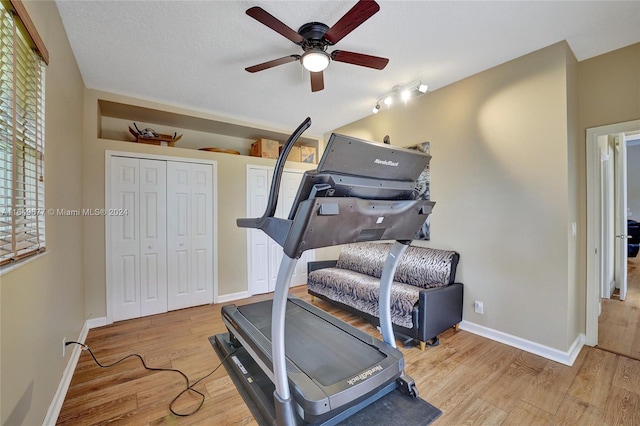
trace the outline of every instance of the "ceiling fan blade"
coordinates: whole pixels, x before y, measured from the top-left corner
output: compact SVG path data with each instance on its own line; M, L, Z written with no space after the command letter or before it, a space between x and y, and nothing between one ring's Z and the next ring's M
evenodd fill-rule
M249 67L245 68L246 71L253 73L284 64L286 63L293 62L300 59L300 55L292 55L265 62Z
M246 14L270 28L297 44L304 42L304 38L299 34L288 26L258 6L247 9Z
M331 58L335 61L347 63L381 70L385 68L389 61L389 59L381 57L374 56L353 52L336 50L331 53Z
M310 72L311 80L311 86L312 92L315 92L320 91L324 89L324 85L323 72L321 71L319 72Z
M335 24L325 33L324 37L330 44L335 44L372 16L380 10L379 4L372 0L361 0L351 9Z

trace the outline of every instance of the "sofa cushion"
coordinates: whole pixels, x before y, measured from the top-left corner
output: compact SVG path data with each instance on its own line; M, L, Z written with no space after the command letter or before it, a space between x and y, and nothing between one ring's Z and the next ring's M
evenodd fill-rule
M452 267L457 252L428 248L409 246L401 258L394 276L395 281L423 288L441 287L450 284L452 280ZM381 277L384 264L389 253L392 245L388 243L357 243L342 246L336 267L364 274L377 278Z
M393 280L423 288L441 287L452 283L452 272L453 260L457 253L453 251L416 247L410 246L403 254L398 265Z
M336 268L348 270L356 272L377 278L381 277L385 261L391 246L390 244L372 243L357 243L344 245L341 249Z
M308 288L312 291L379 318L379 306L378 306L380 283L379 279L374 277L350 270L337 268L326 268L311 272L308 276ZM413 328L412 314L414 306L418 301L420 288L395 281L392 286L391 297L391 317L393 323L403 327Z

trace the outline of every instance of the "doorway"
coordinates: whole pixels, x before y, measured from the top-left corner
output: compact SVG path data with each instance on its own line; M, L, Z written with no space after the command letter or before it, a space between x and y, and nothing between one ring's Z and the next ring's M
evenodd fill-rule
M603 309L602 300L615 295L617 303L624 303L626 289L627 257L627 234L626 151L628 137L636 138L640 127L640 120L587 129L586 151L587 155L587 273L586 344L593 346L600 344L599 331L599 317Z

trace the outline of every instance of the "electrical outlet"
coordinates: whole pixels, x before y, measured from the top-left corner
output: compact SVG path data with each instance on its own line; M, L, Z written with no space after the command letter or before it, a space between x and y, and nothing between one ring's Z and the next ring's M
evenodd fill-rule
M474 308L475 312L479 314L483 314L483 302L479 301L475 301L474 304Z
M67 336L63 337L62 346L62 356L65 357L66 355L66 337Z

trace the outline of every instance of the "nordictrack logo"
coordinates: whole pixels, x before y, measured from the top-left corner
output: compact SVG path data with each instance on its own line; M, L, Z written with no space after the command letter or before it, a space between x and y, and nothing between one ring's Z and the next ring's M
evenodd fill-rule
M378 365L368 370L363 372L356 376L348 380L347 382L350 386L373 375L377 372L382 371L383 369L381 365Z
M377 158L376 158L374 162L376 164L384 165L389 166L397 167L399 164L398 162L394 162L389 160L381 160Z

